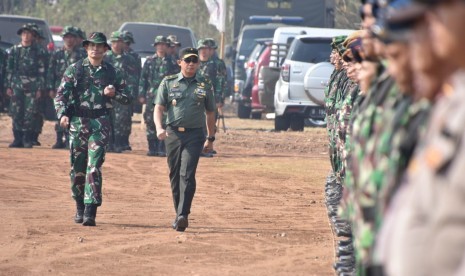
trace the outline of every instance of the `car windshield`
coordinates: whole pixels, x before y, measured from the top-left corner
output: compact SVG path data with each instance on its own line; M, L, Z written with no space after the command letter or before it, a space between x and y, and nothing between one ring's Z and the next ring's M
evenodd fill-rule
M40 20L34 19L25 18L7 17L0 17L0 26L1 26L0 30L1 40L4 42L12 44L19 44L21 40L21 36L17 35L17 31L26 23L36 23L40 27L44 34L45 38L44 43L43 41L44 46L51 42L51 36L48 27L45 22Z
M299 39L296 39L289 50L289 52L286 59L302 62L313 63L317 63L327 61L329 61L329 57L331 52L331 45L330 47L331 39L329 38L303 38Z
M256 44L256 39L261 38L273 37L275 30L276 29L246 29L245 31L244 29L242 36L242 41L239 50L239 55L241 55L245 57L249 56L253 50Z
M144 56L150 55L154 54L155 50L153 45L155 37L159 35L167 36L170 35L175 35L177 39L181 44L181 48L188 47L193 47L193 39L192 35L191 30L185 28L181 28L173 26L167 26L163 25L151 24L128 23L121 27L119 31L128 31L132 32L134 37L135 43L130 46L136 52Z

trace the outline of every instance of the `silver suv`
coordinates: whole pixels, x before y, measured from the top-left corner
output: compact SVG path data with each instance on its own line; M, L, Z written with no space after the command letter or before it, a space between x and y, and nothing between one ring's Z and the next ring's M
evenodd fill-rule
M352 32L352 30L325 29L319 29L323 31L311 34L296 36L291 45L287 55L281 67L279 79L276 83L274 97L275 119L275 131L291 129L297 131L303 131L306 118L323 121L325 117L325 111L322 105L322 91L332 72L332 65L328 63L331 50L330 44L332 37L339 35L346 35ZM308 69L312 69L312 73L311 78L321 85L321 89L304 90L304 79Z

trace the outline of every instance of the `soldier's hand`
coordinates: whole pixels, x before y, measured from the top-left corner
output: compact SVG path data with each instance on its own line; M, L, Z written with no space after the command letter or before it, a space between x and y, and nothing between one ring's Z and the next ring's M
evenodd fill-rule
M41 90L37 90L35 94L35 98L38 99L40 98L42 94Z
M145 104L146 102L146 101L145 97L141 96L140 98L139 96L139 103L141 104Z
M51 89L50 91L49 89L49 98L50 96L53 100L56 96L56 94L55 90Z
M63 128L67 129L69 126L69 117L65 115L61 117L60 122L60 126Z
M108 97L112 97L111 98L115 96L115 87L112 85L107 85L109 86L105 87L104 91L104 95Z
M156 130L157 134L157 138L160 140L162 140L166 139L167 135L168 137L168 134L165 129L158 129Z
M9 97L12 97L13 95L13 90L11 88L7 88L6 92Z
M208 153L212 151L213 151L213 142L211 142L207 140L206 140L204 144L204 146L202 152L204 153Z

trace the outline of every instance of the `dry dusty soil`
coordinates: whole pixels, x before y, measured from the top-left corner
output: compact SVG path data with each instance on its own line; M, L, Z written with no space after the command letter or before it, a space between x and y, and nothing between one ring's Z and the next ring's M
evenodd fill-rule
M43 145L32 149L9 149L8 144L12 141L11 119L3 114L0 118L0 275L315 275L333 275L332 266L334 255L333 238L326 214L323 198L325 178L329 169L325 128L306 128L304 132L273 132L273 120L239 120L231 113L226 118L227 132L219 131L215 145L218 154L213 158L202 158L197 171L197 189L188 228L184 233L174 231L170 226L175 215L172 204L166 158L146 156L146 142L144 131L136 117L131 138L133 151L120 154L108 153L103 168L103 182L104 203L98 211L97 227L85 227L73 221L75 206L70 194L69 181L69 154L67 150L51 150L54 139L53 122L46 122L39 140Z

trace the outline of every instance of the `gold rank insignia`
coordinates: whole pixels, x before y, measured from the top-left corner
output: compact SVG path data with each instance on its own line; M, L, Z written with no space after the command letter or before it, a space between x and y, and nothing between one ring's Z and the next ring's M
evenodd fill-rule
M178 88L179 87L179 83L175 83L175 85L174 83L172 87L174 88Z
M172 101L172 105L175 106L176 106L177 102L176 99L173 99Z

